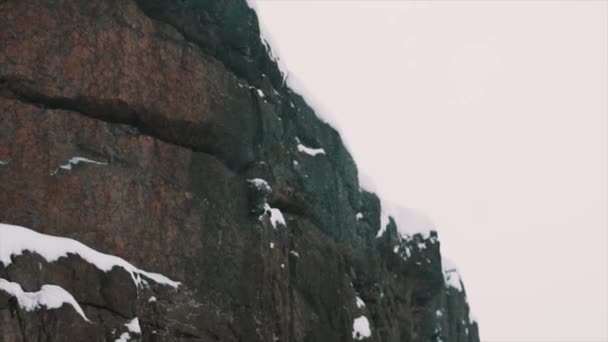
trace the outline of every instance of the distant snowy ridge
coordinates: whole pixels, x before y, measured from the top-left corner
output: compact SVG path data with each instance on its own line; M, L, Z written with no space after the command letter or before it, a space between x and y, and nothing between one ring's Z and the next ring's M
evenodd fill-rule
M11 256L16 256L21 254L25 251L29 251L37 254L44 258L47 262L53 262L62 257L66 257L70 254L74 254L79 256L99 269L105 272L109 271L114 267L120 267L130 273L136 285L141 286L144 281L141 276L151 279L157 283L177 288L181 283L170 279L162 274L147 272L137 268L123 259L112 255L104 254L92 249L81 243L75 240L67 238L48 235L39 233L27 228L0 223L0 261L6 267L12 263Z
M62 307L65 303L71 305L80 316L86 321L90 321L86 316L80 306L71 294L61 287L56 285L43 285L39 291L35 292L25 292L18 283L10 282L0 277L0 291L3 291L16 298L18 303L21 308L27 311L32 311L40 309L54 309Z

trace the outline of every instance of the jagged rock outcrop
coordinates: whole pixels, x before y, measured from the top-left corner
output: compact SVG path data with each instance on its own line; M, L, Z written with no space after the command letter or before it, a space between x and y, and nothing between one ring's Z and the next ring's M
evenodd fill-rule
M182 283L176 288L142 275L143 281L136 281L125 265L105 269L70 248L53 260L39 248L59 242L43 234L40 245L23 244L17 252L15 238L0 240L0 255L9 255L0 264L0 341L112 341L116 340L169 341L478 341L477 324L470 319L463 285L444 269L436 233L404 235L395 219L382 219L384 207L377 196L360 188L356 166L336 131L318 118L301 96L291 91L260 37L256 14L245 1L95 0L88 1L0 0L0 222L75 240ZM45 302L47 285L57 286L77 302L88 322L69 301ZM7 232L30 232L26 229L0 225L0 239Z

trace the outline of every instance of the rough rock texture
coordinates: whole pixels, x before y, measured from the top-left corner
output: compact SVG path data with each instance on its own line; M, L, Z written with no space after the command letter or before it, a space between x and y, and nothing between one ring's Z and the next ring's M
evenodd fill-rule
M256 14L244 1L162 0L4 0L0 2L0 222L27 227L45 234L69 237L105 253L117 255L146 270L162 273L183 283L177 290L148 281L148 286L137 286L123 269L102 272L74 254L49 263L33 251L15 256L9 265L0 264L0 278L20 284L26 292L38 291L44 284L59 284L74 296L92 322L85 322L69 305L58 309L26 311L5 291L0 290L0 341L114 341L129 330L124 325L138 316L142 332L126 334L125 340L162 341L431 341L478 342L477 324L470 319L465 292L445 284L437 235L400 238L393 220L379 239L381 202L375 195L359 188L357 168L336 131L316 117L313 110L284 84L283 77L260 38ZM370 322L371 337L353 334L353 321L363 315ZM326 151L315 156L297 151L298 143ZM271 189L248 182L257 177L266 181ZM274 221L281 212L286 224ZM75 156L97 162L74 161ZM356 305L358 295L366 306Z

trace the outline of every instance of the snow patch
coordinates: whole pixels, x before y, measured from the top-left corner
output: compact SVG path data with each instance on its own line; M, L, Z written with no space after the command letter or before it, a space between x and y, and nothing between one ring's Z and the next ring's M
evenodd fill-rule
M6 279L0 278L0 290L1 290L16 298L20 307L27 311L33 311L39 309L46 309L46 310L59 308L66 304L70 304L84 320L90 322L77 302L71 294L61 287L56 285L43 285L39 291L35 292L24 292L21 286L17 283L7 281Z
M460 292L462 292L462 289L460 277L457 271L450 271L444 273L445 282L447 286L455 289Z
M293 250L292 249L289 253L294 256L298 258L300 257L299 253Z
M273 227L276 229L277 224L282 224L280 225L286 226L286 222L282 213L279 209L270 207L270 205L266 203L264 206L264 208L266 212L270 217L270 221Z
M158 299L154 296L153 296L149 298L148 301L150 303L158 301L156 300Z
M362 308L366 306L364 301L358 296L356 296L356 303L357 307L361 309Z
M380 220L380 228L377 233L376 238L379 238L386 232L388 224L390 223L390 219L388 214L384 211L384 208L382 208L382 210Z
M269 245L271 249L274 249L275 244L272 242L271 241Z
M272 226L276 229L277 224L281 224L286 227L286 222L282 213L278 208L272 208L268 203L264 203L264 209L266 214L269 215ZM246 181L254 186L258 189L266 192L270 192L271 188L268 183L268 182L263 179L259 178L255 178L253 179L249 179ZM262 218L262 214L259 217L260 221Z
M139 323L138 317L135 317L130 321L125 324L123 324L127 327L128 331L121 334L118 339L115 340L115 342L126 342L130 340L131 338L131 333L138 334L136 335L141 335L141 329Z
M364 216L363 215L361 212L358 212L356 215L356 219L359 220L363 219Z
M316 148L318 149L308 147L300 143L297 146L297 150L300 152L307 154L311 156L315 156L319 154L323 154L325 155L326 153L323 148Z
M371 332L368 319L364 316L360 316L362 317L356 318L353 322L353 328L352 335L353 339L358 340L362 340L371 336Z
M138 317L136 317L132 319L132 320L125 324L125 325L129 331L137 334L141 334L141 328L139 322Z
M1 160L0 161L0 166L8 165L10 162L10 160L5 160L7 161Z
M54 175L58 173L59 169L63 169L66 170L71 171L73 166L77 165L81 163L86 163L100 165L107 165L107 163L101 162L86 158L82 157L71 157L73 158L69 159L67 163L63 165L61 165L56 169L51 172L51 175Z
M258 89L256 89L257 91L258 96L262 98L266 97L265 96L265 95L262 90Z
M247 179L247 182L251 184L260 190L269 191L271 190L271 188L267 181L263 179L259 178L254 178L252 179Z
M99 269L105 272L109 271L114 267L121 267L130 273L136 285L141 286L146 281L140 277L144 276L160 284L166 285L176 288L182 283L174 281L163 275L156 273L147 272L137 268L123 259L115 256L101 253L75 240L67 238L48 235L39 233L27 228L0 223L0 261L6 267L12 263L11 256L16 256L21 254L25 251L29 251L37 254L44 258L47 262L53 262L62 257L66 257L70 254L74 254L79 256Z
M117 340L116 338L115 342L128 342L130 337L130 334L128 332L126 332L122 334L121 335Z

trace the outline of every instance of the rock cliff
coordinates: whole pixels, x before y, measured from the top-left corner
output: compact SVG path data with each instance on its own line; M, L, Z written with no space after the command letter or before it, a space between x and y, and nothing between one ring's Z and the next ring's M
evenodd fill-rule
M409 233L404 214L391 212L376 195L360 188L356 166L336 130L318 118L306 101L286 85L282 74L260 36L257 17L245 1L161 0L4 0L0 2L0 296L0 341L429 341L478 342L477 324L470 318L465 292L457 273L442 260L437 234L432 230Z

